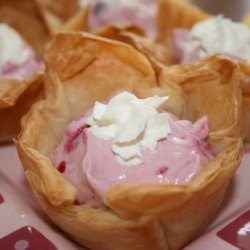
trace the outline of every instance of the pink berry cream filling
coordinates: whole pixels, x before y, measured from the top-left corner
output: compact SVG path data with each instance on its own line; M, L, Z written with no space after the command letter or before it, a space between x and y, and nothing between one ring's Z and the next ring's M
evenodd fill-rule
M23 79L27 78L31 76L37 72L44 69L44 64L42 60L36 56L34 52L27 44L24 45L26 50L28 49L29 51L29 57L24 62L20 64L10 61L6 61L0 73L0 78L21 79Z
M169 124L171 132L165 139L161 139L157 143L156 151L142 150L143 162L136 165L125 165L118 161L111 149L111 140L100 139L91 132L90 127L87 122L90 111L85 116L73 121L68 127L61 142L55 150L52 157L55 165L62 174L78 191L77 204L87 204L96 207L100 207L104 206L103 199L107 190L111 187L117 184L187 184L194 178L205 165L213 159L213 152L210 145L205 140L209 132L207 116L203 117L194 123L187 120L180 120L173 115L169 116Z

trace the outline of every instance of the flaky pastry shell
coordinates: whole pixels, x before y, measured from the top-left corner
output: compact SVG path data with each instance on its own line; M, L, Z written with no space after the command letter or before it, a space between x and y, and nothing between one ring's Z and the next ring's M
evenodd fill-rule
M20 131L21 125L21 118L24 114L28 112L33 103L40 100L44 97L43 74L42 72L39 72L28 78L23 80L13 79L0 79L0 140L0 144L3 143L11 142L13 138L17 136Z
M12 138L17 136L20 131L20 122L21 118L29 109L34 102L39 100L43 97L42 72L37 72L25 79L0 78L0 143L10 142ZM29 45L33 48L37 55L41 55L43 52L45 44L47 43L50 37L48 31L35 2L30 0L24 1L15 0L11 1L3 0L0 4L0 23L6 23L15 29Z
M112 25L108 25L104 27L93 32L93 34L101 36L107 38L123 42L128 44L132 46L139 51L146 55L150 59L148 60L154 61L154 65L157 65L157 63L161 63L165 65L171 65L175 62L172 58L172 51L168 47L161 43L157 43L157 42L150 39L145 36L145 32L142 29L134 25L114 24Z
M230 181L239 165L242 153L242 142L239 137L241 122L241 103L240 72L238 66L227 58L214 56L186 66L163 67L156 71L147 57L130 46L126 44L84 33L63 33L57 35L46 56L47 70L45 75L46 99L35 104L22 121L22 131L16 144L27 178L32 189L45 211L52 221L66 232L73 239L91 249L98 250L118 249L135 250L170 250L179 249L201 233L218 211ZM74 204L78 192L70 183L66 181L53 165L51 157L54 150L59 143L69 123L76 118L83 115L97 101L105 101L117 93L125 90L130 91L141 97L151 96L155 94L164 95L169 95L169 102L165 104L165 109L178 115L193 121L204 115L208 115L210 129L209 140L215 153L215 157L189 185L153 185L149 184L141 185L118 185L113 187L105 194L105 208L93 208L88 205L78 205Z
M168 47L155 41L146 37L145 31L141 28L135 25L131 24L114 24L106 25L100 28L92 31L89 27L89 19L91 4L91 0L88 5L87 3L84 7L80 8L78 0L61 0L57 1L47 0L36 0L40 8L41 12L48 27L52 34L54 34L60 31L84 31L99 35L108 38L124 42L130 44L138 50L144 53L152 60L156 60L166 65L170 65L174 63L171 52Z
M20 131L20 119L29 109L33 103L43 98L44 94L42 75L42 72L38 72L28 78L22 79L0 78L0 143L10 142ZM16 0L4 0L0 2L0 23L6 23L15 29L29 45L33 48L37 55L42 56L53 33L51 26L46 21L47 19L43 16L44 12L43 13L42 3L47 1L40 1L28 0L24 1ZM68 21L63 22L61 29L68 30L78 30L82 29L82 24L87 23L84 20L85 16L85 12L80 12ZM64 5L62 1L52 1L55 7L51 9L61 12L57 9ZM67 3L73 6L72 0ZM64 9L69 11L68 7ZM66 18L65 13L62 14Z
M185 1L179 0L160 0L160 9L158 22L159 34L158 38L161 43L166 45L172 53L170 51L171 56L170 57L174 58L174 53L173 42L171 41L172 33L175 28L182 28L191 29L193 25L212 16L194 5ZM249 81L250 74L250 70L249 66L244 62L240 62L240 67L243 73L242 78L242 88L243 100L242 107L243 121L242 136L244 140L246 148L249 148L250 136L250 79ZM250 15L246 14L242 19L242 23L243 22L250 25ZM168 62L174 61L174 59L170 60L168 56Z

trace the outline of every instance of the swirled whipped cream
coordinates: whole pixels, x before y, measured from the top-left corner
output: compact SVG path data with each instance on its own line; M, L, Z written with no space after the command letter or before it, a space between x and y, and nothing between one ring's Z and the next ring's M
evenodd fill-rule
M162 184L166 183L177 184L189 183L214 156L210 146L205 140L209 131L207 118L203 117L195 123L185 120L180 120L173 115L162 110L161 106L169 98L156 96L144 99L139 99L130 93L124 92L114 97L106 104L96 103L94 107L82 117L72 122L63 137L62 141L55 150L52 157L56 167L70 183L78 189L78 202L97 206L103 206L103 198L107 190L114 185L122 183L131 184Z
M42 62L36 58L34 53L32 49L22 38L15 30L6 24L2 23L0 26L0 77L9 77L20 78L28 76L32 74L39 69L44 68Z
M150 37L154 37L156 33L156 25L157 5L157 1L153 0L139 0L135 1L131 0L92 0L93 7L92 5L92 11L90 17L90 28L93 29L99 28L105 25L119 22L120 23L130 23L138 25L144 29Z
M142 150L147 150L155 151L156 149L157 141L166 137L170 132L170 128L168 122L169 115L166 113L159 113L158 110L163 103L169 98L156 96L144 99L139 99L134 95L127 92L123 92L112 98L107 105L96 101L92 115L88 118L87 122L90 126L90 131L98 138L106 140L112 140L112 152L116 155L118 160L123 163L133 165L139 164L143 161Z
M190 61L201 58L205 56L214 54L219 53L225 54L237 60L246 60L250 62L250 29L246 24L234 22L227 18L225 18L221 15L220 15L201 22L197 23L190 31L181 29L176 29L174 32L174 37L176 46L177 60L183 63L187 63Z

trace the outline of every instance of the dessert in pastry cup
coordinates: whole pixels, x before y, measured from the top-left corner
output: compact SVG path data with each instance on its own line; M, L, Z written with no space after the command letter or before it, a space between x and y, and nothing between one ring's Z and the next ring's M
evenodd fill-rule
M68 127L61 142L54 151L52 158L54 164L66 180L70 182L78 191L77 202L81 204L90 205L97 208L104 206L104 197L109 188L118 184L186 184L193 180L203 167L211 161L214 156L210 144L205 141L209 132L207 117L203 117L193 124L187 120L181 120L174 115L160 108L168 102L168 96L161 97L157 95L143 99L137 98L134 94L124 91L114 96L106 103L96 102L93 108L82 117L75 119Z
M136 1L130 0L94 0L89 2L90 6L90 10L88 22L89 30L95 30L112 23L127 23L134 24L144 29L148 37L155 38L157 30L156 29L157 25L156 25L158 10L158 0L140 0Z
M42 98L43 94L42 77L44 66L42 61L35 53L32 47L12 28L4 23L0 23L0 38L1 42L0 51L0 118L1 122L0 129L0 143L10 141L13 137L17 135L20 129L20 119L29 109L33 102Z
M35 104L22 120L22 130L16 143L17 149L30 185L44 210L53 222L65 231L73 239L91 249L124 249L128 250L151 249L160 250L179 249L201 233L218 211L231 179L239 164L242 155L241 124L241 102L240 71L238 65L228 58L221 56L212 56L189 65L179 65L171 67L156 66L147 57L127 44L84 33L75 33L71 32L57 35L46 55L47 70L45 76L46 99ZM203 116L207 116L210 131L206 142L211 145L214 157L202 169L191 182L183 184L116 184L106 191L103 202L104 206L94 207L90 204L77 203L78 191L60 172L64 167L58 168L53 162L53 155L70 123L86 114L97 102L107 102L124 91L143 99L157 95L163 97L168 95L168 101L160 108L185 120L196 121ZM78 130L78 134L82 132L83 128ZM110 164L107 160L102 164ZM72 139L77 138L77 133Z
M158 39L162 42L166 41L170 42L172 49L172 56L175 60L175 63L187 63L196 60L205 56L221 53L230 57L238 61L250 60L249 56L250 30L246 24L233 21L221 15L215 16L211 16L192 4L179 0L175 1L171 0L160 0L160 10L158 23L159 29ZM167 22L166 16L171 16L171 21Z
M247 148L250 141L250 132L249 128L250 122L250 115L249 111L250 103L250 99L249 95L250 91L249 79L250 75L249 65L250 59L250 29L247 25L247 15L242 19L242 23L234 22L229 19L222 16L212 16L193 5L183 1L161 0L161 6L159 16L159 39L161 43L166 45L172 52L172 62L179 63L188 63L203 57L217 53L223 53L239 63L242 71L243 105L243 129L242 135ZM170 24L166 20L165 16L171 16L172 18Z
M29 109L33 103L44 97L43 80L43 76L44 64L42 58L45 49L53 34L42 15L41 7L36 1L30 0L25 1L13 0L14 1L3 0L0 4L0 31L1 41L0 52L1 56L0 61L0 118L1 122L0 131L0 143L9 142L17 135L20 129L20 119ZM84 15L79 15L64 25L64 30L77 30L81 24Z
M41 59L46 43L50 40L50 35L35 1L31 0L24 1L14 0L10 1L4 0L0 2L0 19L1 41L0 52L1 56L0 75L0 118L1 122L0 129L0 143L9 142L20 132L20 119L29 109L33 103L43 97L43 91L42 72L44 67Z
M52 31L60 29L64 22L68 22L70 19L74 19L82 13L85 17L85 22L82 28L91 32L110 24L134 24L144 29L149 37L155 38L157 32L156 27L158 8L158 0L139 0L135 1L129 0L73 0L60 0L56 1L50 0L37 0L43 15L48 25Z
M182 64L190 62L206 56L211 55L218 53L222 53L239 62L245 61L249 63L250 61L250 27L245 24L231 21L229 18L226 18L221 15L217 15L219 16L211 17L201 22L197 22L190 30L184 29L174 29L174 51L177 62Z
M96 1L98 0L91 1L87 0L79 1L60 0L58 1L38 0L38 4L46 22L51 32L54 34L59 31L66 31L75 30L86 31L108 38L128 43L147 55L152 60L156 60L167 65L173 64L173 61L169 50L166 46L157 43L152 38L145 37L148 24L150 22L150 29L151 36L156 33L156 23L158 8L158 1L153 0L127 1L114 1L110 0ZM152 5L154 8L148 8L148 4ZM147 14L151 15L148 21L147 19ZM117 14L111 14L117 10ZM146 13L142 12L146 9Z

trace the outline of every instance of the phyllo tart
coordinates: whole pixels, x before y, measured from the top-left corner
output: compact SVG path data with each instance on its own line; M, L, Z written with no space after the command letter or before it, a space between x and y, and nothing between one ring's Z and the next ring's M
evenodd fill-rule
M160 3L158 24L159 26L158 40L168 48L172 59L167 60L176 64L187 64L191 62L210 55L218 54L222 54L229 57L240 65L242 73L243 105L243 129L242 136L247 147L249 146L250 136L250 131L249 127L250 123L250 116L249 111L250 103L250 99L249 95L250 89L249 79L250 75L249 65L250 61L250 34L249 19L247 14L242 18L242 22L235 22L222 15L213 16L192 4L184 1L179 0L175 1L171 0L161 0ZM171 22L169 20L168 16L171 16Z
M41 99L43 95L42 76L44 68L44 64L40 56L36 52L34 48L26 42L22 36L12 27L5 23L0 23L0 33L1 45L0 52L1 56L0 61L0 118L1 122L0 129L0 143L10 141L13 137L17 135L20 129L20 119L29 109L33 102Z
M13 138L20 132L20 121L22 116L29 110L33 103L44 97L43 74L44 68L43 55L53 35L53 31L46 19L39 1L28 0L24 1L12 0L14 1L1 1L0 6L0 37L1 41L0 52L0 116L1 123L0 128L0 143L11 142ZM67 22L62 22L62 29L67 30L76 30L81 29L84 18L84 16L81 12L78 16L73 18Z
M240 69L236 63L224 56L212 56L188 65L181 65L166 67L149 60L146 56L127 44L84 33L58 33L46 54L46 68L45 79L46 99L35 104L22 120L22 130L16 143L17 149L30 185L45 212L55 224L65 231L70 237L88 248L97 250L118 249L134 250L149 249L159 250L180 249L203 231L219 210L231 179L240 163L242 153L241 126L241 104Z
M38 0L38 6L39 5L43 16L50 31L54 34L59 31L84 31L108 38L124 42L130 44L138 50L144 53L152 60L156 60L166 65L169 65L173 63L169 48L159 43L155 40L157 35L157 25L159 2L155 0L124 1L118 0L92 0L60 0L56 1L48 0Z

